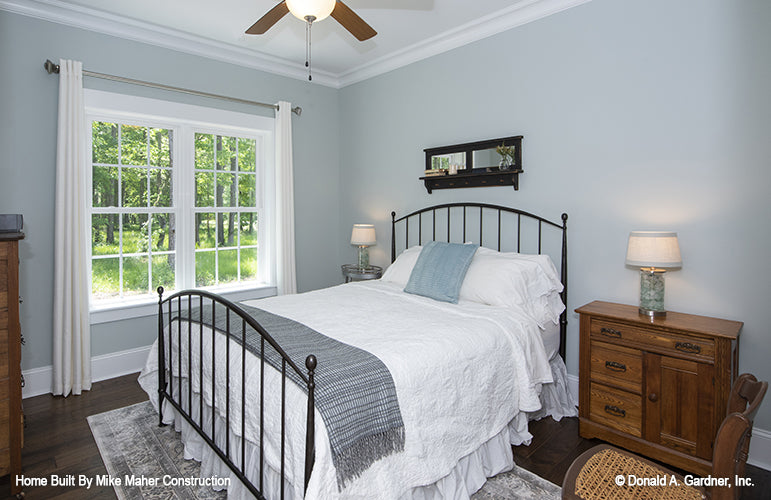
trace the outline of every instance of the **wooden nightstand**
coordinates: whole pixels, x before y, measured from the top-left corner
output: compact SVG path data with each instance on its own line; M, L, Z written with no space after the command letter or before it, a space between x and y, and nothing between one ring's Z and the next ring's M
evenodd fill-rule
M584 437L601 439L674 466L702 475L711 474L712 446L719 426L724 418L732 383L737 374L739 334L744 323L714 318L670 312L663 318L651 318L639 315L637 307L596 301L576 309L580 316L580 365L579 398L580 433Z

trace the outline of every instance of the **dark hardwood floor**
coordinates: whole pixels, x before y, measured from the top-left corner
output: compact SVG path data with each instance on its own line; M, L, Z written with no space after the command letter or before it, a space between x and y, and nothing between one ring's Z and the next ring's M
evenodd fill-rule
M147 400L147 396L136 381L138 373L93 384L92 389L80 396L72 396L65 398L46 395L25 399L23 403L26 420L22 458L22 473L31 478L49 477L54 474L60 477L83 474L90 477L107 473L85 417ZM50 487L24 487L25 499L116 499L113 487L94 487L88 488ZM10 487L7 476L2 485L3 498L9 495Z
M107 473L85 417L146 400L147 396L136 382L137 373L94 384L92 390L80 396L64 398L45 395L24 400L26 420L23 455L23 473L30 478L50 477L53 473L60 477L83 474L90 477ZM550 418L531 423L530 430L534 437L530 446L514 447L515 460L517 464L560 486L569 466L577 456L601 441L584 439L579 436L577 418L564 418L559 423ZM77 487L38 487L25 487L26 499L55 499L59 500L92 499L116 499L113 487L92 487L88 490ZM771 472L748 465L747 475L752 478L754 486L744 489L742 498L750 500L771 498ZM0 498L9 497L9 479L6 475L0 482Z

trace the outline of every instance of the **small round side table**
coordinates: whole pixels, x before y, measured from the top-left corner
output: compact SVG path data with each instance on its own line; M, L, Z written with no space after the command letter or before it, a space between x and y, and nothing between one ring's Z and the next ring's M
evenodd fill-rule
M341 266L342 272L346 283L353 281L360 281L378 279L382 277L383 268L376 266L369 266L365 268L359 268L358 265L352 264L346 264Z

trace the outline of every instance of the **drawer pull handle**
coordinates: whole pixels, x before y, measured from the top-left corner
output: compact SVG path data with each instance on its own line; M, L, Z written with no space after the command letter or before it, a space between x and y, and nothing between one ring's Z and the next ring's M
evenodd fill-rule
M626 372L626 365L622 363L614 361L606 361L605 363L605 367L610 370L618 372Z
M626 411L613 405L606 405L604 408L605 412L611 414L611 415L624 418L626 415Z
M678 342L675 344L675 348L681 351L691 353L701 353L701 346L697 345L687 342Z
M622 336L621 332L612 328L602 327L600 331L602 334L610 337L621 338Z

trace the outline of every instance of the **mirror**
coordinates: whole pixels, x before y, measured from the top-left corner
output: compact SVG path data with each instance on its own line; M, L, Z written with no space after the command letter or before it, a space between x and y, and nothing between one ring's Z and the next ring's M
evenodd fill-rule
M466 167L466 157L465 153L448 153L450 154L438 155L433 155L431 158L431 170L446 170L449 172L454 173L460 170L464 170Z
M523 136L512 136L503 138L425 149L426 159L425 174L471 174L502 171L521 171L521 143Z
M488 149L480 150L473 151L473 163L475 167L498 167L501 159L501 156L497 153L495 148Z

